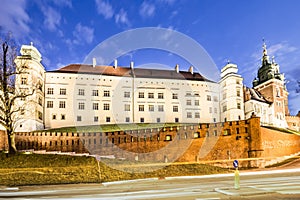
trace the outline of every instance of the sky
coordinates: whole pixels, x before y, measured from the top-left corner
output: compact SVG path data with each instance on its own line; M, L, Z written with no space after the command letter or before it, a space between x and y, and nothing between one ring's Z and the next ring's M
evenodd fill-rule
M0 29L1 35L11 31L18 45L33 43L41 53L43 58L42 62L48 72L73 63L83 63L91 51L98 45L114 36L123 32L148 27L161 28L185 35L198 43L208 54L219 70L229 61L238 65L239 73L243 76L245 85L252 88L252 81L257 75L257 71L261 63L263 38L267 46L269 57L275 56L275 60L280 66L280 71L285 74L289 96L289 106L291 113L295 115L300 109L300 1L295 0L186 0L56 0L1 0L0 13ZM130 61L134 61L136 66L145 67L150 63L156 63L158 68L166 66L173 68L178 63L181 70L187 70L192 63L173 52L169 52L164 49L152 49L144 48L126 53L118 58L118 64L122 66L129 66ZM200 73L206 66L195 66ZM100 63L109 65L110 63Z

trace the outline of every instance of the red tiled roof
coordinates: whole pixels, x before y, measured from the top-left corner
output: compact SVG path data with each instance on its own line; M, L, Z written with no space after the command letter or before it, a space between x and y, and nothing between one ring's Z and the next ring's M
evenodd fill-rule
M180 71L178 74L175 70L170 70L148 69L136 68L132 69L128 67L119 67L115 68L112 66L96 66L94 67L91 65L71 64L54 71L51 72L68 73L74 73L95 74L113 76L125 76L129 77L133 76L139 78L150 78L171 79L192 80L203 81L207 81L211 82L211 81L202 76L200 73L194 72L193 74L189 72L184 71Z

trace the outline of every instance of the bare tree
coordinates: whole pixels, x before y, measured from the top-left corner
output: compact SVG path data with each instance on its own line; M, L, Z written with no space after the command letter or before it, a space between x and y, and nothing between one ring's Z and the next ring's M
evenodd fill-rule
M16 77L21 74L27 73L23 68L16 65L15 60L17 55L16 46L11 36L11 34L7 34L7 35L4 39L0 39L1 45L1 49L0 56L1 54L0 67L0 124L5 128L7 136L9 151L10 154L13 154L17 152L14 137L14 127L15 119L21 111L24 105L20 106L17 102L21 99L34 94L34 89L28 90L23 90L16 86Z

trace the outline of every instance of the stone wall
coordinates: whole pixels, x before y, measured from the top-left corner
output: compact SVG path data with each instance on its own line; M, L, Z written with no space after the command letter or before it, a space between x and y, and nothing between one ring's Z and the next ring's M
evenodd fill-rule
M7 149L7 137L5 133L5 131L1 130L0 131L0 151L3 151Z
M245 120L211 124L183 124L179 126L170 126L162 128L147 128L135 130L108 132L70 133L48 132L16 133L16 143L19 150L33 149L38 150L84 153L88 153L108 157L113 157L121 159L144 161L167 162L191 162L200 161L205 162L214 161L216 165L225 166L232 166L232 159L239 159L242 167L254 167L258 166L263 167L262 164L257 162L256 158L266 158L280 156L284 156L300 152L300 137L293 134L284 133L260 127L260 117L254 117L250 119Z

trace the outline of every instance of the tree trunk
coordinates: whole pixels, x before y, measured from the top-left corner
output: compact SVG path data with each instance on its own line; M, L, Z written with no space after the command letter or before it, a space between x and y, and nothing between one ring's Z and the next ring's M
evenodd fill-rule
M7 131L8 147L9 154L16 154L17 152L17 150L15 144L15 134L9 131Z

